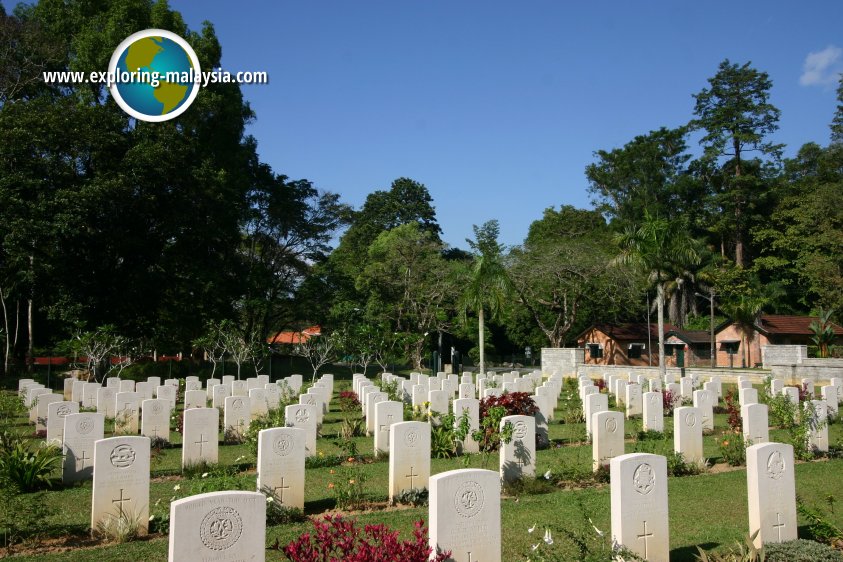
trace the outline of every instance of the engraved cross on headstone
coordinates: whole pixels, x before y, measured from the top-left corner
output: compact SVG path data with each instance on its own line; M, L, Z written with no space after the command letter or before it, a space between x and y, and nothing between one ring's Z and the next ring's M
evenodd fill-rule
M410 488L414 488L414 477L417 477L421 475L417 474L414 474L414 467L411 466L410 473L404 476L410 479Z
M203 454L203 446L204 444L210 442L204 439L204 434L200 434L200 440L194 443L199 445L199 455L202 456Z
M124 489L120 488L120 498L112 500L112 504L117 503L120 516L122 517L124 513L123 507L123 503L128 502L126 501L131 501L131 498L124 498L123 495Z
M279 498L281 502L282 504L284 500L283 498L283 494L285 489L289 489L291 487L288 485L284 485L284 477L281 477L281 485L273 488L273 493L278 493L278 490L281 490L279 494Z
M475 559L472 559L472 554L469 550L469 552L467 552L468 556L468 562L479 562Z
M79 459L81 462L81 469L85 469L85 461L87 460L91 460L91 457L87 457L86 454L87 452L83 450L81 456L80 455Z
M644 523L644 530L643 534L637 536L638 540L644 539L644 552L643 554L645 559L647 558L648 554L647 555L648 538L652 537L654 533L650 532L648 535L647 530L647 522L645 519Z
M777 529L778 535L778 542L782 542L782 529L786 526L784 522L781 521L781 513L777 513L777 524L773 524L773 528Z

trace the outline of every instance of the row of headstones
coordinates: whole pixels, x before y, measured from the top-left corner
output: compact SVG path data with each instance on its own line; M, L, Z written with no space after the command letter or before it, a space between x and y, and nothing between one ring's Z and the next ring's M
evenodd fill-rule
M166 380L164 385L155 386L155 400L151 394L150 386L160 382L156 376L145 382L121 381L113 377L108 379L107 385L69 380L73 384L64 386L75 388L82 396L82 400L65 400L66 396L55 394L30 378L19 381L19 389L30 412L30 421L36 424L36 431L46 431L48 440L61 444L63 432L63 418L68 414L78 412L81 405L88 401L88 405L109 418L116 418L119 422L119 434L137 434L139 415L144 412L140 429L142 435L169 441L169 417L176 405L179 381L175 379ZM184 409L203 408L212 400L213 407L224 408L226 432L236 437L252 419L279 405L281 398L301 388L301 375L294 375L271 385L260 377L244 381L208 379L207 390L201 390L201 382L194 376L185 381L186 387ZM309 403L326 409L332 395L333 375L325 375L309 390L307 396L300 397L300 403ZM137 390L114 391L118 388L130 388L123 383L129 383ZM90 395L96 399L91 404ZM265 388L258 388L261 383Z
M429 541L435 551L450 550L455 562L501 562L501 542L500 475L492 471L477 469L460 469L433 475L426 480L429 490ZM181 499L171 503L169 546L169 561L197 558L220 560L248 559L265 560L265 495L255 492L215 492ZM610 466L611 533L614 541L650 562L668 562L670 548L669 531L667 461L663 456L633 452L612 459ZM751 446L747 451L747 473L749 528L757 546L797 539L793 448L789 444L767 443ZM120 502L123 497L122 493L111 502Z

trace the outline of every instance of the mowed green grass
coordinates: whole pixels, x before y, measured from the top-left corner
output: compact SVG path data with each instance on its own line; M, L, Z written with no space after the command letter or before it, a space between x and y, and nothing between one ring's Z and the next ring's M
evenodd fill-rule
M710 549L742 540L748 532L746 477L745 469L669 479L671 561L695 561L696 544ZM506 497L501 500L503 561L527 560L532 544L538 542L546 527L551 528L558 548L567 549L571 560L577 560L572 545L564 540L564 531L595 534L587 518L608 535L610 530L610 497L607 483L586 488L557 489L547 494ZM385 460L371 462L372 438L359 437L352 440L366 461L330 468L307 469L305 496L307 515L317 515L335 509L334 497L329 485L349 477L365 479L364 491L376 509L350 514L364 524L382 523L401 531L403 537L409 537L415 520L428 519L427 507L383 509L387 498L388 464ZM573 467L588 471L591 465L591 446L584 442L584 424L560 422L579 403L565 390L549 430L554 447L537 453L537 474ZM90 483L45 493L49 516L38 524L36 543L64 536L86 537L90 514L91 487ZM14 556L20 560L124 561L129 560L167 560L167 536L160 536L130 543ZM152 464L151 504L165 510L171 498L200 487L211 489L231 480L215 477L186 479L178 477L181 449L177 446L165 450ZM796 491L808 505L825 506L828 495L837 493L843 480L843 458L798 464L796 471ZM336 399L322 429L317 449L326 456L346 454L335 442L341 416ZM431 470L433 474L467 466L497 470L498 456L473 455L465 459L432 459ZM626 452L643 451L668 454L672 449L672 436L668 433L663 440L637 442L633 438L641 422L628 422ZM276 543L284 545L312 527L308 522L268 527L266 542L268 547ZM220 445L220 464L254 464L245 445ZM715 435L704 437L706 456L713 462L720 461L715 437L726 428L725 415L717 415ZM234 479L239 489L255 489L254 468L240 472ZM832 445L843 440L843 426L837 422L829 427ZM828 517L832 523L843 527L843 513L839 510ZM267 559L286 560L280 552L268 552ZM349 388L349 381L337 381L336 392ZM537 524L539 531L530 535L526 529ZM781 433L773 429L771 439L781 438ZM668 431L673 419L665 418ZM178 444L178 435L173 433L174 442Z

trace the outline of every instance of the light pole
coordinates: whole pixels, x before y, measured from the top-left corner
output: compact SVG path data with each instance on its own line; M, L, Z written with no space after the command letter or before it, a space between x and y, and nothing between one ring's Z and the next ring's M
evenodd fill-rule
M714 299L715 293L713 287L710 291L710 297L699 293L695 293L695 296L703 298L709 301L710 305L710 359L712 368L716 368L717 364L716 359L716 352L714 326Z

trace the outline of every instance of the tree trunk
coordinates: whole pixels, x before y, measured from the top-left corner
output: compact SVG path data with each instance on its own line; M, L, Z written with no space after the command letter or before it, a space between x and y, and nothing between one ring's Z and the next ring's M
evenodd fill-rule
M485 345L484 322L484 310L482 305L479 310L478 318L479 332L479 366L481 375L485 375Z
M12 337L9 328L9 322L5 296L0 288L0 304L2 304L4 324L5 328L5 350L3 367L1 375L6 375L8 371L10 352L10 343Z
M31 373L34 369L34 300L31 295L28 301L28 338L27 361L27 370Z
M662 283L657 284L657 313L658 331L659 353L659 374L661 379L664 380L666 373L664 337L664 287ZM648 325L647 329L650 329Z

